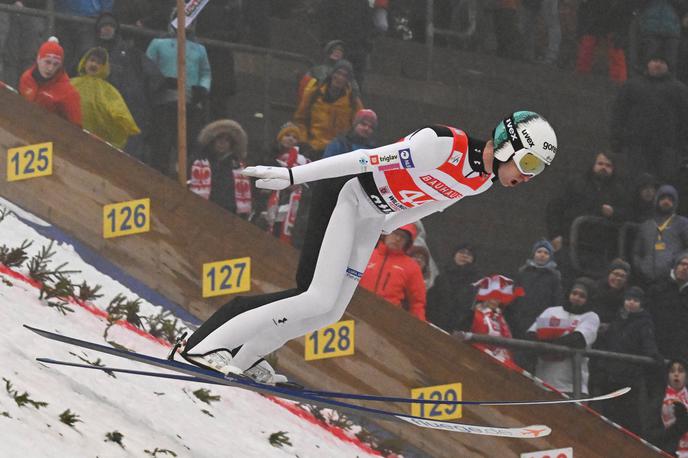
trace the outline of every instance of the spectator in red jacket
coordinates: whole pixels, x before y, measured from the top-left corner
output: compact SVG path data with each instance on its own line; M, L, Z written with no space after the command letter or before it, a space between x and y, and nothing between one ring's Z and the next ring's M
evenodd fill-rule
M417 230L414 224L408 224L383 237L382 242L378 244L371 257L363 276L360 281L360 286L374 293L395 305L403 307L419 319L425 321L426 291L423 275L418 263L410 256L406 252L411 246L417 234Z
M23 73L20 80L19 91L24 98L41 106L49 111L57 114L75 124L81 126L81 104L79 94L71 84L68 77L63 68L64 52L56 37L51 37L48 41L44 42L39 49L35 64Z

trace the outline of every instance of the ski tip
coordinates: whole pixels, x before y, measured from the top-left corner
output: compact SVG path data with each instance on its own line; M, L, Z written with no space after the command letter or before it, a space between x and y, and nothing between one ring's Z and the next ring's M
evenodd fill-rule
M631 387L624 387L609 394L609 397L612 398L621 396L631 391Z

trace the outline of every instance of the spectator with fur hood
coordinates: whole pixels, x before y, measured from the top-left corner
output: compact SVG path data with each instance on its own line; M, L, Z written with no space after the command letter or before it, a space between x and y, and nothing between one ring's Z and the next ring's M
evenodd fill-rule
M215 121L205 126L201 131L198 137L198 150L193 157L190 165L188 186L190 190L204 198L213 201L222 207L247 219L253 214L252 187L251 180L239 173L247 164L247 135L241 125L235 121L227 119Z

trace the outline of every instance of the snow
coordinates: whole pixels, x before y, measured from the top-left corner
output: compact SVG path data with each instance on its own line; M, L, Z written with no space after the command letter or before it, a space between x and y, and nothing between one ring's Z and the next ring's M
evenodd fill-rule
M170 457L216 457L220 456L263 457L353 457L376 456L353 443L340 439L325 428L297 416L281 405L260 395L241 389L119 374L114 378L102 371L45 365L34 360L39 356L82 363L83 359L115 367L156 370L148 366L41 338L22 327L23 323L102 344L107 321L82 307L69 305L75 312L64 315L39 298L39 290L28 283L0 273L0 378L0 427L3 431L0 443L0 457L136 457L147 456ZM70 245L55 243L51 267L67 262L66 269L82 271L71 275L72 282L77 284L84 280L90 285L102 285L103 297L93 302L98 308L105 309L114 296L120 293L131 299L138 297L118 282L85 263ZM0 224L0 244L12 248L20 246L25 239L34 243L27 251L31 257L50 242L13 214L8 214ZM133 350L160 357L166 356L167 348L122 326L112 326L107 338ZM27 391L31 400L49 403L46 407L18 406L10 392L19 395ZM40 225L49 224L0 199L0 207L9 207L24 219ZM221 399L206 405L192 393L202 387ZM284 431L292 445L277 447L270 444L269 436ZM162 307L142 301L140 317L161 313ZM59 416L68 409L77 416L79 421L70 426L60 421ZM106 433L122 433L122 447L106 438ZM17 269L26 275L25 267Z

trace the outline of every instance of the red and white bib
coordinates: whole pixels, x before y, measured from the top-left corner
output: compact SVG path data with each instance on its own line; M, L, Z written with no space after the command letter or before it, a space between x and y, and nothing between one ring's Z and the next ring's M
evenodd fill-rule
M491 187L493 174L478 174L472 169L468 159L468 136L462 131L452 127L448 127L453 135L453 142L450 150L445 142L437 142L435 151L411 151L411 148L401 148L398 152L398 164L392 164L388 167L382 166L375 168L373 172L373 179L381 196L393 211L398 211L418 206L428 202L447 200L458 200L467 195L473 195L482 193ZM416 154L428 154L437 155L444 159L444 163L435 169L422 171L415 169L413 157ZM401 141L408 140L412 136L408 136Z

